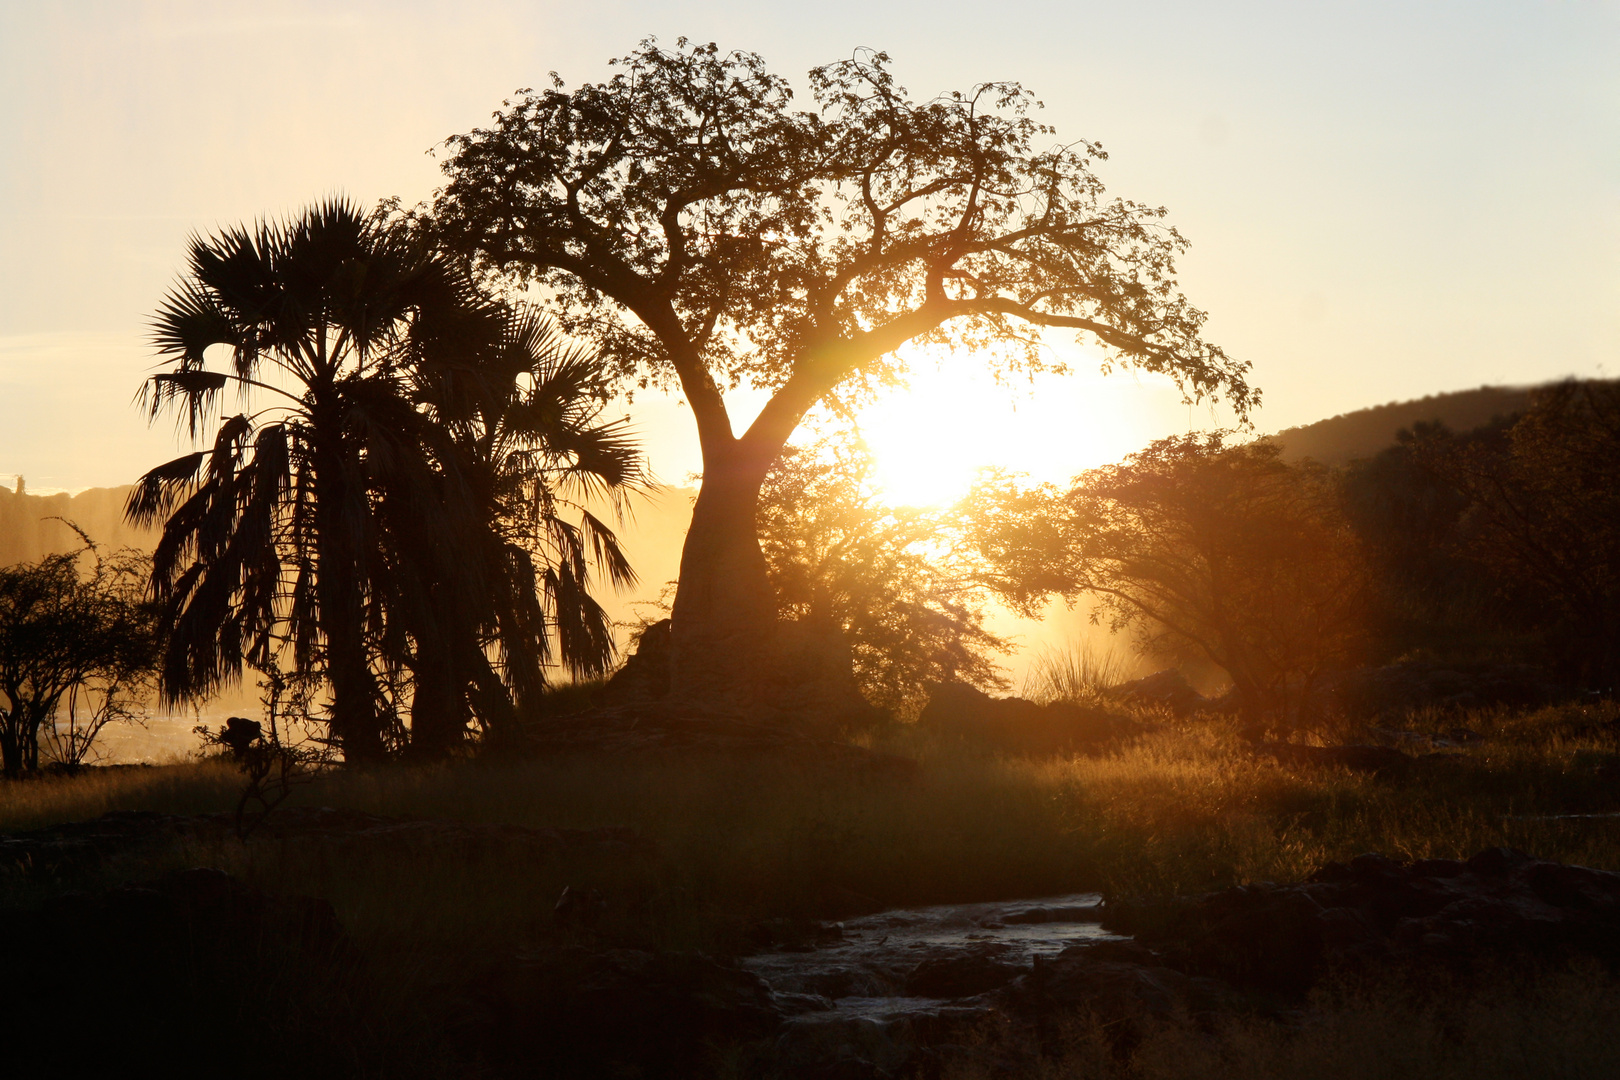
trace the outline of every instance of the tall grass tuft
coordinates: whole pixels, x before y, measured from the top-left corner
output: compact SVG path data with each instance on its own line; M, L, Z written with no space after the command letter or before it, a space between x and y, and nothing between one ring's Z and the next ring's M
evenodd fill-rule
M1077 636L1060 647L1045 646L1034 655L1021 689L1021 696L1040 704L1063 703L1091 706L1102 704L1111 689L1129 678L1135 667L1135 661L1121 652L1115 645L1099 646L1094 638Z

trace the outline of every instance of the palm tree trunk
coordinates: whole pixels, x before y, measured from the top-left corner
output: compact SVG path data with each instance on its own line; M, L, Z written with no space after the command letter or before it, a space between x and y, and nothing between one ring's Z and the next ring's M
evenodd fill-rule
M418 759L433 759L449 754L464 741L470 718L467 691L472 678L456 652L466 647L460 628L441 629L434 640L418 643L418 662L414 669L409 754Z
M315 478L318 526L316 580L320 625L327 649L327 676L332 688L331 730L348 763L376 762L386 756L377 704L377 688L367 655L359 565L360 539L355 524L365 515L348 513L348 498L364 498L364 492L350 493L341 452L325 446L317 449Z

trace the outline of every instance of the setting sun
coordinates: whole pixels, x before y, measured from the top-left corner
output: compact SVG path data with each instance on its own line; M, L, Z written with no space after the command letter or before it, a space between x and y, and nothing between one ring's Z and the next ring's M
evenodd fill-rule
M1137 449L1166 426L1164 418L1189 415L1169 380L1126 373L1103 377L1087 359L1074 360L1074 374L1007 379L1000 383L980 365L964 358L939 365L917 364L907 385L885 393L856 416L863 437L876 456L879 483L892 502L904 505L945 505L963 496L979 470L993 466L1025 474L1035 481L1063 482L1080 471L1116 460ZM1207 413L1193 413L1197 426L1208 426Z

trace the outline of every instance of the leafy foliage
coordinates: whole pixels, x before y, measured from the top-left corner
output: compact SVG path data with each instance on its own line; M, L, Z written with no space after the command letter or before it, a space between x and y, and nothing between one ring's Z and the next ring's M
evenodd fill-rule
M1441 430L1424 431L1411 440L1418 463L1467 499L1468 508L1459 525L1459 547L1488 570L1516 615L1549 634L1569 673L1610 686L1620 670L1620 385L1569 382L1545 389L1502 439L1459 438Z
M88 541L77 551L47 556L39 561L0 568L0 748L5 775L11 777L40 768L41 735L62 765L77 766L90 754L96 737L108 723L136 719L136 708L153 683L159 639L155 613L142 595L148 568L146 556L128 549L104 557ZM87 575L80 567L87 557L91 564Z
M1115 630L1133 628L1142 647L1165 654L1191 649L1229 672L1248 711L1286 721L1321 673L1354 657L1364 642L1369 582L1359 543L1344 519L1337 477L1319 466L1285 464L1277 448L1267 443L1229 444L1223 433L1161 439L1121 463L1088 471L1064 494L1049 487L1007 496L997 532L986 531L980 543L1009 591L1030 601L1054 592L1071 597L1085 593L1101 601L1093 617L1107 619Z
M1437 422L1419 423L1399 435L1397 443L1368 458L1353 461L1343 469L1346 514L1361 541L1375 578L1377 655L1383 659L1425 654L1460 661L1507 652L1522 656L1527 643L1511 612L1504 609L1493 573L1462 550L1469 497L1425 464L1417 447L1437 438L1465 443L1504 443L1511 420L1503 420L1456 435Z
M795 377L813 379L823 391L908 340L1017 345L1022 362L1040 364L1039 343L1016 330L1019 322L1089 331L1132 362L1182 378L1198 396L1225 390L1240 409L1254 399L1239 365L1197 337L1204 317L1175 291L1174 258L1186 245L1155 208L1108 199L1090 165L1106 156L1090 142L1050 145L1053 130L1031 117L1039 102L1015 83L995 82L917 103L895 82L887 53L867 51L810 72L817 111L795 110L787 81L768 73L760 56L682 41L670 52L647 40L606 83L565 91L563 82L505 103L493 127L449 139L448 182L434 211L442 227L490 266L539 280L559 292L571 330L589 335L625 376L649 370L657 377L701 357L722 379L782 387ZM671 355L677 340L691 356Z
M489 721L511 714L510 691L537 686L556 630L563 661L579 670L602 670L611 656L606 617L588 594L587 549L620 582L628 573L612 533L597 521L563 523L551 482L594 480L614 489L636 479L639 459L619 428L596 423L595 385L544 325L489 299L417 233L334 200L283 224L231 229L192 242L189 272L158 313L153 342L175 367L147 382L151 415L173 409L193 434L216 413L228 383L269 404L222 420L210 450L188 454L148 472L131 493L127 513L138 522L164 521L151 579L170 633L161 682L170 699L205 695L249 666L324 678L331 686L330 729L351 760L375 758L403 738L404 696L411 689L413 727L438 751L458 742L470 711ZM207 368L216 346L229 350L226 372ZM490 648L497 648L504 673L490 664Z
M1005 687L994 658L1011 647L984 627L983 589L970 553L956 542L962 531L959 509L899 507L886 504L872 483L873 460L864 445L848 438L832 437L786 451L773 466L761 493L758 527L782 617L839 627L849 639L857 682L868 701L903 714L919 710L929 682L964 681L983 688Z
M1015 83L995 82L917 102L895 81L887 54L867 51L810 72L814 110L797 109L790 86L756 55L681 40L669 51L648 39L606 81L568 90L560 79L506 101L491 126L449 139L445 185L431 209L431 226L483 273L545 288L557 300L562 327L595 347L609 377L634 385L678 385L699 429L705 479L687 538L672 624L681 692L719 690L755 676L776 613L752 512L767 471L813 406L850 398L900 376L902 345L944 346L1007 370L1055 369L1040 335L1046 329L1067 331L1104 346L1109 360L1172 376L1191 401L1223 396L1243 416L1259 396L1246 382L1247 367L1200 337L1205 316L1180 294L1174 264L1186 244L1156 208L1107 197L1091 166L1105 155L1091 143L1054 144L1054 131L1034 118L1039 103ZM721 390L746 381L773 394L746 432L736 435Z

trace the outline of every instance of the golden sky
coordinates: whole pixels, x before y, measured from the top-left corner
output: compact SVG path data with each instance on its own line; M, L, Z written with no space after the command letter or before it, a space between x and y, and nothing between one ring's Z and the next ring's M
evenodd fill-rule
M1181 266L1187 294L1211 313L1208 336L1248 361L1266 396L1259 427L1269 431L1362 406L1487 383L1520 383L1620 368L1620 4L1595 0L1441 3L1020 2L972 3L666 3L60 2L0 1L0 474L25 473L32 489L125 483L178 449L167 426L151 432L129 402L150 361L144 324L176 277L188 233L296 209L325 194L425 199L438 177L430 147L486 120L505 94L559 72L571 83L599 77L644 35L685 36L757 51L789 78L865 45L889 50L900 78L919 98L988 79L1018 79L1037 93L1062 137L1100 141L1112 156L1099 170L1114 194L1163 206L1194 247ZM1125 376L1048 381L1014 394L974 381L968 356L922 362L917 397L887 403L891 471L909 476L943 461L1037 467L1056 479L1171 431L1221 420L1180 406L1170 387ZM660 477L677 482L698 466L689 420L678 403L641 395L634 410Z

